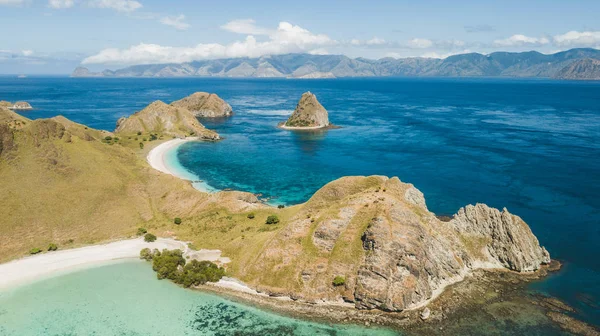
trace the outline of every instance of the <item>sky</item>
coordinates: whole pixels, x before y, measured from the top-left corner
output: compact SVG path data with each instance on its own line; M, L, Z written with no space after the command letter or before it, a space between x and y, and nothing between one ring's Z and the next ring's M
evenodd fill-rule
M414 57L444 58L454 54L476 52L487 54L496 51L536 51L551 53L578 47L600 48L600 0L542 1L484 1L459 0L451 1L305 0L301 1L235 0L205 1L197 0L0 0L0 74L68 74L79 64L94 70L115 69L134 64L175 63L206 59L249 57L288 53L343 54L353 58Z

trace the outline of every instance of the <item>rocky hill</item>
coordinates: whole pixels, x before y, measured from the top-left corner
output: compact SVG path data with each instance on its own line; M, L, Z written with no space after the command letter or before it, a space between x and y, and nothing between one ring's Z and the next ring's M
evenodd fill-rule
M178 101L171 103L172 106L189 110L197 117L211 118L220 117L227 117L232 115L232 107L217 95L204 92L197 92Z
M220 139L219 135L215 132L207 129L197 120L193 113L185 108L177 107L169 105L161 101L155 101L142 110L128 117L120 118L117 122L115 133L121 134L154 133L180 137L191 136L195 136L201 139L214 141Z
M327 110L320 104L315 95L310 92L305 92L301 97L293 113L283 125L287 128L324 128L330 126Z
M572 63L559 71L554 77L561 79L578 80L600 80L600 59L595 59L587 58Z
M386 58L375 60L360 58L352 59L342 55L320 55L298 54L276 55L257 58L241 58L199 61L177 64L163 64L137 65L115 70L107 70L95 73L81 66L72 73L72 77L187 77L191 76L210 77L274 77L307 78L358 77L385 76L400 76L404 77L425 76L464 77L527 77L550 78L555 77L559 71L574 62L589 58L600 59L600 50L592 49L572 49L567 51L547 55L535 51L527 52L496 52L486 55L475 53L456 55L444 59L424 58Z

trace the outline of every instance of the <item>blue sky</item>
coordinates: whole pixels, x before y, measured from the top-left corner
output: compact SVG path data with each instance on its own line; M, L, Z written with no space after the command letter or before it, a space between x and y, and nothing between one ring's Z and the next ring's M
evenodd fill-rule
M174 62L227 57L252 57L293 52L306 52L322 54L344 54L351 57L381 58L386 57L445 57L456 53L536 50L547 53L578 47L600 48L600 1L420 1L312 1L227 1L85 0L0 0L0 73L68 73L80 62L91 69L116 68L131 64Z

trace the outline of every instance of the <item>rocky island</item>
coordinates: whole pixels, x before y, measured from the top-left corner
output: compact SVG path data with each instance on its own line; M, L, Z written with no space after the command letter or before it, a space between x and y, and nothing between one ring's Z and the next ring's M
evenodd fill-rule
M305 92L301 97L293 113L286 122L280 124L279 127L286 129L316 129L327 128L332 126L329 121L327 110L322 106L313 93L309 92Z
M34 108L27 102L23 101L18 101L14 103L14 104L7 101L0 101L0 107L4 107L13 110L30 110Z
M172 106L189 110L197 117L210 118L227 117L232 115L232 107L217 95L205 92L197 92L178 101L171 103Z

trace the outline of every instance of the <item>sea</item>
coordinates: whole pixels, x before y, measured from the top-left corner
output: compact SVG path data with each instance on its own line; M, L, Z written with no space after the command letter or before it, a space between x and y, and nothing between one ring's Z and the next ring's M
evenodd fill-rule
M288 79L147 78L80 78L31 76L27 78L0 77L0 100L29 101L35 109L21 113L30 118L46 118L60 115L95 128L113 131L117 118L132 114L157 99L169 103L197 91L215 92L233 107L233 117L199 121L225 138L217 143L187 142L168 155L171 164L210 190L232 189L253 192L272 204L294 205L305 201L324 184L346 175L377 175L396 176L423 191L429 209L439 215L451 215L467 204L484 203L501 209L505 207L525 220L553 258L563 262L562 270L530 285L528 291L559 298L576 309L575 317L600 327L600 82L585 82L530 79L464 78L382 78L294 80ZM312 91L329 113L330 121L341 128L318 131L287 131L275 127L292 113L301 94ZM227 301L204 294L197 294L171 309L191 313L193 305L203 305L218 316L215 306ZM345 330L277 316L282 325L297 325L300 333L310 330ZM253 308L238 304L231 306L264 319L276 318ZM90 271L100 277L103 270L120 267L119 272L129 277L126 267L111 266L82 272L79 276L85 278ZM0 325L7 312L5 297L0 296ZM119 315L135 318L139 312L127 310ZM45 315L36 315L36 306L26 313L42 320ZM76 281L78 275L65 275L68 281ZM144 273L135 266L130 276ZM153 328L138 327L139 335ZM86 309L94 303L86 301L80 309ZM172 288L173 292L188 293L184 289ZM131 293L151 297L151 293Z

